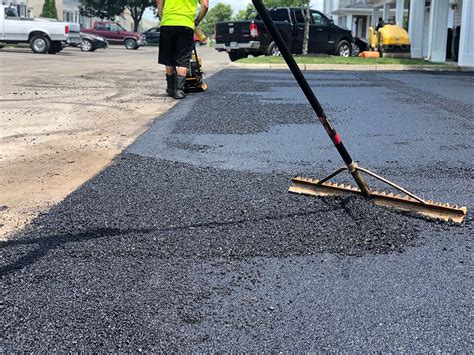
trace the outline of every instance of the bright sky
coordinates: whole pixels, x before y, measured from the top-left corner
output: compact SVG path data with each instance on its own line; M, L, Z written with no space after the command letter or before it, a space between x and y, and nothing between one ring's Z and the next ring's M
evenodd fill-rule
M236 12L246 8L247 4L251 3L251 0L209 0L210 2L210 6L211 8L218 3L223 3L231 5L235 13ZM323 10L323 4L324 0L313 0L311 1L312 5L312 8L319 10ZM144 15L144 17L150 20L154 20L154 16L152 11L147 10Z

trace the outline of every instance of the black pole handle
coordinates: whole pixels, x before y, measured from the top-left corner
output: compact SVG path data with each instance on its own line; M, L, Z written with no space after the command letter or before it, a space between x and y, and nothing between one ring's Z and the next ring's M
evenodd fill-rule
M300 86L302 90L335 146L340 154L346 165L352 165L353 161L343 144L341 139L336 131L332 126L323 109L296 62L288 46L280 34L262 1L263 0L252 0L253 4L265 25L268 31L275 42L289 68Z

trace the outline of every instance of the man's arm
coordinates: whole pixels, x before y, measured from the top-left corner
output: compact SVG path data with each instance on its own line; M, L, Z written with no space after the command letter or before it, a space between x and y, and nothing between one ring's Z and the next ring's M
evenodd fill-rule
M200 10L198 15L196 19L195 20L195 25L198 26L205 16L208 10L209 6L209 0L200 0ZM156 0L158 1L160 0Z
M161 21L161 19L162 19L164 3L165 0L156 0L156 5L158 13L158 15Z

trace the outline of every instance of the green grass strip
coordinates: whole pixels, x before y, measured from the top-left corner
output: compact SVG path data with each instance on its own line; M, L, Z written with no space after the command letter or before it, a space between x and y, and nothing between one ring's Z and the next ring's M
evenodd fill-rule
M390 64L413 65L438 65L444 63L434 63L421 59L391 58L366 58L354 57L326 56L295 56L296 62L299 64L349 64L360 65L364 64L371 65ZM238 63L259 64L285 64L283 57L265 56L260 56L258 57L251 57L239 60Z

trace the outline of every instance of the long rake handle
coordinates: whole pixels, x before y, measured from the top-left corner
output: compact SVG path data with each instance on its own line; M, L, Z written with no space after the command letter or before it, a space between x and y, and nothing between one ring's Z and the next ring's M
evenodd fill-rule
M357 169L354 169L355 164L342 142L341 138L333 127L326 115L323 109L297 64L288 47L275 25L263 3L262 0L252 0L253 4L281 53L284 59L305 95L326 131L357 183L363 194L367 196L371 194L363 177Z

